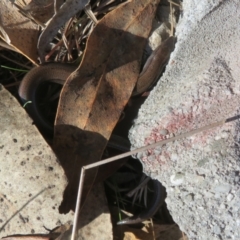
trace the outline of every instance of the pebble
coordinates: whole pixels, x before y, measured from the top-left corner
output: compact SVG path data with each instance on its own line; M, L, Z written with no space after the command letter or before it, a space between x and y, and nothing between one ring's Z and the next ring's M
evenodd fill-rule
M227 201L231 201L234 197L234 195L230 193L230 194L227 195Z
M176 186L181 185L184 181L184 177L186 176L182 173L177 173L173 175L171 175L170 180L172 184Z
M213 228L215 234L217 234L217 235L221 233L221 231L220 227L215 225Z
M227 185L219 185L215 187L214 190L216 193L225 193L230 191L231 187Z

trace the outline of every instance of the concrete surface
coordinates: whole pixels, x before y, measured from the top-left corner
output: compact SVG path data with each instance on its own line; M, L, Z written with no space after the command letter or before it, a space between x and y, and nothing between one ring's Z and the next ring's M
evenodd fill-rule
M1 85L0 86L0 184L0 238L4 236L16 234L45 234L49 233L48 229L52 229L68 221L73 220L73 212L64 215L59 213L58 208L62 200L62 194L67 184L67 180L63 170L52 150L40 135L35 126L32 125L32 121L25 111L11 94Z
M176 135L192 130L226 118L232 117L240 113L240 18L240 2L236 0L225 1L219 0L208 0L200 1L184 0L182 16L177 27L176 35L178 40L175 50L172 55L165 73L142 107L132 129L129 134L133 149ZM175 221L190 239L240 239L240 162L239 155L240 121L237 120L211 130L199 133L191 137L170 143L162 148L153 149L136 155L142 162L146 173L162 182L167 190L167 205Z
M66 214L60 214L59 209L62 199L63 192L67 184L67 180L63 170L51 148L45 141L36 128L32 123L33 122L14 97L0 84L0 185L0 238L10 235L19 234L26 235L33 234L48 234L51 229L73 221L74 215L72 211ZM97 184L90 193L88 199L84 205L80 215L78 234L78 239L97 239L100 235L107 240L112 239L112 226L107 202L104 189L102 184ZM71 229L64 233L63 239L67 240L71 238ZM36 235L30 239L39 239Z

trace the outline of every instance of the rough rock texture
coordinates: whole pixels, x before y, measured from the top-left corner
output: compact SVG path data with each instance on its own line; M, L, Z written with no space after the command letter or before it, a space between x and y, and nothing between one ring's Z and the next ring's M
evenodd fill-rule
M0 132L1 136L0 141L0 238L4 236L16 234L47 234L50 230L67 222L71 224L74 216L72 212L65 214L60 214L58 210L62 200L62 195L67 183L67 179L61 166L60 166L54 153L41 136L24 110L12 95L0 85ZM96 239L100 236L107 240L112 239L112 226L108 207L103 186L101 182L93 188L89 195L88 200L84 205L80 215L78 234L78 239ZM64 235L62 239L67 240L71 238L72 229L70 228Z
M63 169L59 164L54 153L41 136L32 124L32 120L27 115L25 111L11 94L0 85L0 132L1 136L0 141L0 237L15 234L21 234L48 233L48 229L52 229L68 221L73 220L73 213L65 214L59 214L58 208L62 200L62 194L66 186L67 182Z
M83 208L80 213L78 221L78 229L76 233L75 240L93 240L97 239L112 240L113 236L112 225L108 207L107 199L106 199L104 190L103 183L99 183L93 187L89 194L88 199L84 204ZM63 234L61 240L71 240L72 234L72 227Z
M224 1L220 0L200 1L184 0L183 5L183 15L178 25L176 34L178 39L176 47L165 73L158 84L142 107L130 133L130 139L134 148L136 148L207 125L216 121L235 116L240 113L240 28L240 4L239 0ZM179 140L168 144L162 148L158 148L136 155L142 162L146 173L162 182L167 189L167 200L168 207L174 219L183 231L188 235L189 239L240 239L240 159L239 155L240 121L236 120L219 127L199 133L186 139Z

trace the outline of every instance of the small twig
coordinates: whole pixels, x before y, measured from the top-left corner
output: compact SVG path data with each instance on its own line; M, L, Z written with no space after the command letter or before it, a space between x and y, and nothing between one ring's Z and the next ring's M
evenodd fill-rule
M96 24L98 23L98 21L95 16L91 9L91 7L89 3L87 6L85 6L84 10L87 16Z
M175 2L171 0L169 0L167 1L173 5L177 6L177 7L181 8L181 4Z
M19 53L15 48L4 41L0 39L0 46L9 50L14 51L18 53Z
M172 1L169 1L170 5L170 10L171 24L170 36L173 36L174 32L173 21L173 10Z
M153 220L151 217L150 222L151 224L150 225L152 229L152 231L151 231L153 235L153 240L156 240L155 232L154 229Z
M11 87L20 85L21 81L17 81L9 84L4 85L5 88L10 88Z
M29 19L35 23L43 28L47 27L45 25L45 24L36 19L26 10L21 6L13 2L13 5L18 9L21 14Z
M27 66L23 64L21 64L21 63L7 57L2 54L0 54L0 58L1 57L5 59L18 65L23 67L24 68L28 69L29 70L33 68L28 66ZM21 71L23 71L22 69ZM25 69L24 71L26 71Z
M72 45L71 44L71 41L70 40L68 41L66 34L69 30L69 29L71 26L73 22L73 18L71 18L65 25L62 35L62 38L64 45L68 52L68 61L72 60L70 61L72 61L73 57L72 58L71 50L73 47L72 48L68 46Z
M27 73L28 71L29 70L24 70L10 67L4 65L0 65L0 67L5 69L12 70L14 71Z
M148 181L152 178L148 177L147 177L143 175L144 177L144 179L141 179L140 182L137 187L130 191L127 195L128 197L132 197L136 192L148 183Z
M76 233L77 229L79 212L81 203L81 197L84 183L85 173L86 170L89 169L115 161L138 153L141 152L157 147L162 146L170 142L172 142L181 139L186 138L195 134L215 128L229 122L234 121L240 118L240 115L238 115L233 117L225 119L221 121L215 122L206 126L201 127L179 135L174 137L163 140L134 150L103 160L87 165L83 166L81 169L81 173L79 183L79 184L76 207L74 217L73 228L72 233L71 240L74 240L75 238Z

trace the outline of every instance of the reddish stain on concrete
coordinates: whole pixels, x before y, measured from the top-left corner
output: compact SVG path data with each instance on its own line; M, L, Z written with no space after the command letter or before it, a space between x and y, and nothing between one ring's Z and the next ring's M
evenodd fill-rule
M145 145L147 145L178 135L182 133L188 132L196 128L195 124L201 122L202 117L203 118L207 116L205 114L201 115L201 118L199 114L195 116L190 109L188 114L181 114L176 111L178 110L172 110L170 114L162 118L161 119L159 125L153 129L149 137L145 139ZM170 157L170 153L163 146L160 153L157 155L155 149L151 149L147 151L147 156L142 158L143 163L146 164L147 169L161 168L162 170L167 167ZM184 145L184 149L190 149L196 144L200 145L205 146L209 138L216 130L216 128L210 130L204 131L195 135L195 136L191 138L191 141L185 141ZM168 129L168 134L166 135L161 134L163 129ZM149 156L154 156L154 161L152 157ZM197 127L202 127L201 125Z

